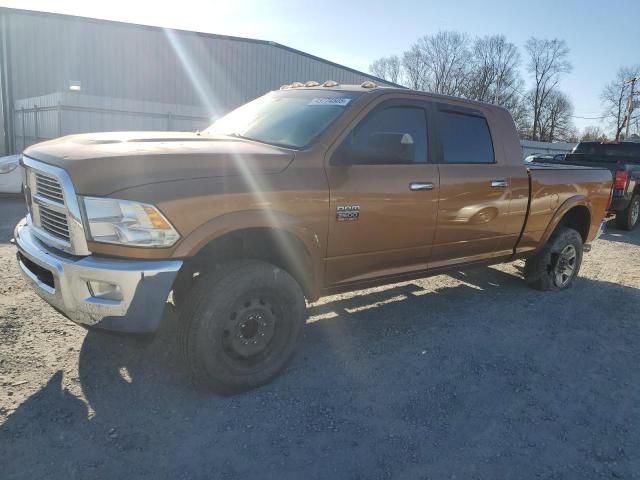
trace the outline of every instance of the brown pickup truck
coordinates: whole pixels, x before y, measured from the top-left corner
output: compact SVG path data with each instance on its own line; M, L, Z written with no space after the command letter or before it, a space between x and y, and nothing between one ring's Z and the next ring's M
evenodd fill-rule
M377 87L369 83L353 86L311 82L291 84L257 99L220 118L207 130L195 133L111 133L68 136L29 147L22 156L29 214L15 229L18 262L26 278L42 298L72 320L83 325L125 332L153 332L158 328L168 299L180 309L182 343L194 380L222 393L252 388L273 379L291 357L305 321L305 303L325 295L435 274L473 264L506 262L526 258L525 281L542 291L569 288L578 273L587 245L597 237L610 200L612 177L607 169L551 165L524 165L514 124L508 112L496 106L415 91Z

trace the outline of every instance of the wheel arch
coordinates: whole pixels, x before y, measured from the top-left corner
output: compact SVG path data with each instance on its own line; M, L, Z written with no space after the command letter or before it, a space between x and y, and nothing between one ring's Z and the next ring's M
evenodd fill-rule
M253 210L228 214L215 218L198 228L181 243L177 250L177 256L185 258L185 265L176 282L189 278L202 268L211 268L218 264L231 259L246 258L260 259L275 264L289 273L299 282L307 298L311 300L318 298L323 279L322 242L317 234L293 216L280 212Z
M584 243L588 242L591 235L591 220L592 216L590 203L585 196L579 195L570 198L563 203L558 209L552 218L544 233L537 250L541 249L547 242L554 232L561 226L567 226L578 231Z

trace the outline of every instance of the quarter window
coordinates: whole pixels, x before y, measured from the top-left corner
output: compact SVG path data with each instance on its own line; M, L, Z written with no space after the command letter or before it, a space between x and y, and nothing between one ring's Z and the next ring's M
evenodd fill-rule
M441 112L439 114L439 129L443 152L443 159L445 163L494 163L494 150L488 125L485 118L452 112Z

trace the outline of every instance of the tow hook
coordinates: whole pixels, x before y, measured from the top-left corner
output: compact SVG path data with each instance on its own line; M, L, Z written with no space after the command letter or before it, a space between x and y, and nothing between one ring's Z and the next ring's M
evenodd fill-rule
M584 244L583 247L583 252L587 253L591 251L591 244Z

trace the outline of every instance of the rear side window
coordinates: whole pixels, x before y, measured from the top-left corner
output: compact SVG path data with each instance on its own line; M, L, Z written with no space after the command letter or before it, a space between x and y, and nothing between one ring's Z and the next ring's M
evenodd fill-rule
M492 141L488 125L485 118L453 112L440 111L439 116L439 128L442 145L444 163L494 163L494 153Z
M341 164L402 164L423 163L427 162L427 134L426 113L424 109L418 107L402 106L391 106L377 109L370 113L350 134L340 148L338 154L341 158Z

